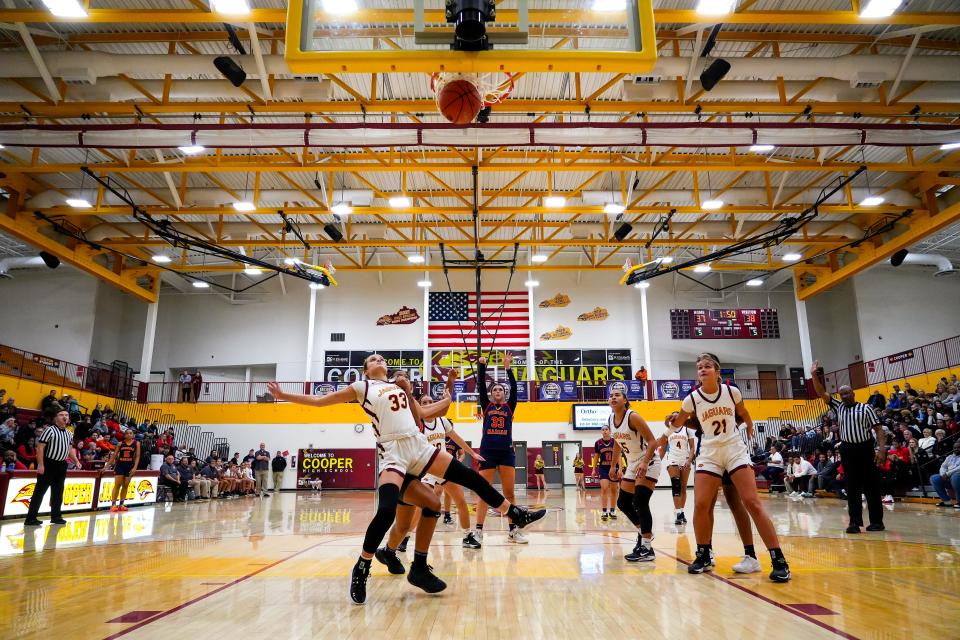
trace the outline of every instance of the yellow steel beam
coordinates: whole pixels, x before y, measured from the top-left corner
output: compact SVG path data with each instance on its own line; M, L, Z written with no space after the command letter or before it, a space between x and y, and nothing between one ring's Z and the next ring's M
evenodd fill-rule
M479 165L480 173L507 172L662 172L667 171L706 172L742 172L773 173L802 171L839 172L856 170L861 163L835 161L819 163L807 160L784 163L760 162L748 156L735 162L717 162L682 160L665 164L652 165L620 160L605 162L580 162L573 164L558 162L502 162ZM265 165L249 162L238 156L218 163L205 160L179 164L163 164L134 160L128 164L116 163L84 164L97 172L112 174L183 172L245 173L255 171L266 173L314 172L335 173L347 171L380 172L421 172L426 171L471 172L472 166L458 162L439 162L418 165L336 161L320 163L276 163ZM865 163L868 170L879 172L921 173L928 172L960 172L960 163L952 162L917 164L886 162ZM70 163L53 163L35 166L0 164L0 171L27 174L41 174L79 172L81 165Z
M43 234L37 221L32 215L20 214L13 217L0 213L0 229L39 249L53 254L63 262L71 265L148 303L156 302L160 280L160 270L150 267L139 269L120 268L119 272L98 263L94 260L96 252L83 243L71 248L66 246ZM146 288L139 285L137 281L141 276L148 276L151 284Z
M867 242L860 246L858 257L838 269L817 274L815 282L806 286L801 282L798 291L798 297L802 300L808 299L833 287L889 257L898 250L905 248L960 219L960 201L933 215L921 217L915 216L910 219L910 225L907 231L882 244L874 244ZM798 266L795 271L801 272L809 268Z
M394 272L439 272L444 269L441 265L418 266L400 265L379 265L359 266L353 259L348 258L353 265L336 265L336 271L371 271ZM545 272L597 270L608 271L621 271L623 266L616 264L605 264L601 262L596 265L556 264L524 265L523 270ZM220 274L242 272L245 267L236 265L213 265L181 264L170 267L174 270L179 272ZM711 271L769 271L779 265L764 263L711 263Z
M148 115L208 113L249 114L248 102L183 101L157 104L147 100L136 102L65 102L53 104L37 101L0 102L0 113L21 114L21 105L26 106L36 118L78 118L86 114L137 116L137 109ZM882 104L878 102L832 102L800 101L794 104L782 104L778 101L733 101L713 102L701 99L699 103L703 114L741 114L747 111L759 114L800 115L808 105L813 115L830 115L860 113L865 116L905 116L905 107L900 104ZM679 101L642 101L598 100L589 104L592 114L671 113L692 113L691 106ZM259 115L273 114L334 113L361 114L361 103L354 100L319 102L285 102L269 101L255 108ZM501 107L502 111L521 113L544 113L583 114L586 101L546 99L525 99L511 98ZM398 100L378 100L363 103L366 113L431 113L437 110L433 99ZM956 102L909 102L909 107L918 104L922 113L956 114L960 109ZM5 115L0 121L22 123L22 115Z
M960 12L903 12L882 18L861 18L855 11L749 11L722 16L723 24L852 25L933 25L960 26ZM86 18L72 18L56 16L46 11L19 9L0 10L0 22L46 23L145 24L169 23L218 24L235 21L238 17L206 11L192 10L154 10L90 9ZM601 12L560 9L531 9L528 16L531 26L541 23L557 25L598 24L624 25L626 18L624 12ZM347 18L320 14L318 24L413 24L414 17L412 9L377 9L356 11ZM654 11L655 21L660 24L674 23L691 24L704 22L704 16L694 10L663 9ZM286 24L287 12L285 8L254 9L243 18L245 22ZM504 8L497 11L497 19L502 24L516 24L518 17L517 10ZM426 23L446 23L443 10L427 9L424 16Z

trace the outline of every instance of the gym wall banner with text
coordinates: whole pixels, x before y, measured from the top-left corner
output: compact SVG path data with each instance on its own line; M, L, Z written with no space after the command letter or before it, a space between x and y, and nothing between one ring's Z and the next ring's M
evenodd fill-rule
M375 449L300 449L297 462L297 489L313 489L311 481L320 480L322 489L373 489L376 485L377 463Z

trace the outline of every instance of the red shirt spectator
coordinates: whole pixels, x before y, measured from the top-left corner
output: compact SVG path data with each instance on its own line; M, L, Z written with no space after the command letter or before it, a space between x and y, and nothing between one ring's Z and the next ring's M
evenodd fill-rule
M18 461L29 469L35 468L37 460L37 452L34 443L34 439L31 437L28 443L20 446L16 449Z
M895 454L901 461L907 464L911 464L911 460L909 448L905 444L892 450L891 453Z

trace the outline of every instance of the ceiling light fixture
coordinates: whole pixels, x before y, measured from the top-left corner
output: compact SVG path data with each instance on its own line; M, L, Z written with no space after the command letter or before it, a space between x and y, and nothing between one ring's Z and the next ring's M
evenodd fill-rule
M524 285L529 288L536 287L540 285L539 281L531 279L527 279L529 280L525 281Z
M885 200L882 196L869 196L860 201L860 206L868 206L868 207L881 205Z
M753 152L760 152L760 153L773 151L776 146L769 144L755 144L750 146L749 150Z
M625 210L625 206L621 204L613 202L611 202L604 205L604 214L610 214L617 215L622 214Z
M321 283L317 282L312 282L309 284L309 288L315 290L320 290L326 288L324 287L326 286Z
M200 153L206 150L205 146L199 145L184 145L177 148L182 152L187 155L195 155Z
M422 280L417 282L417 287L427 288L431 287L432 283L430 280Z
M802 257L802 255L798 253L787 253L782 256L783 261L792 262L800 260Z
M736 0L700 0L696 9L697 13L704 15L725 15L732 12Z
M715 210L720 208L724 205L724 201L719 199L710 199L712 200L707 200L702 203L702 208L706 210Z
M562 196L546 196L543 200L544 206L548 208L563 208L566 204L566 198Z
M663 256L659 258L658 257L657 261L662 264L669 264L673 262L674 258L671 256Z
M412 254L408 256L408 262L416 264L421 264L425 262L425 256L418 254Z
M259 275L262 273L261 269L254 267L246 267L243 271L245 275L254 276Z
M635 288L640 289L646 289L650 287L650 283L646 281L644 281L638 283L634 285Z
M754 278L754 279L747 280L746 285L752 287L757 287L762 285L764 281L762 279L758 279Z
M344 15L356 12L358 10L358 6L355 0L323 0L322 2L323 10L327 13L334 15Z
M206 289L210 287L209 283L208 283L204 281L201 281L197 280L199 281L193 281L191 285L195 288L202 289Z
M353 210L349 203L345 202L340 202L335 204L331 207L331 211L335 214L340 215L349 215Z
M88 13L80 3L75 0L43 0L43 3L54 16L70 18L81 18L88 17Z
M866 5L859 14L861 18L879 18L891 16L902 4L902 0L869 0Z
M92 207L91 203L87 200L82 198L69 198L65 200L67 205L74 208L90 208Z
M412 203L411 197L403 196L395 196L389 198L389 203L390 207L395 208L406 208L411 207Z
M544 263L548 260L548 256L540 253L535 253L530 258L531 262L534 263L540 264Z
M159 264L165 264L170 263L172 259L168 256L164 254L156 254L151 257L153 261Z
M596 12L605 12L622 11L626 9L626 0L594 0L592 7L592 10Z
M227 15L245 15L250 13L250 7L247 0L211 0L213 11L219 13Z
M256 205L250 201L235 201L232 206L235 210L239 212L248 212L256 210Z
M284 264L291 266L298 264L301 261L299 260L300 259L287 257L283 260Z
M955 142L953 143L946 143L941 145L939 150L952 150L960 148L960 142Z
M694 268L694 272L699 273L703 273L710 272L712 268L709 264L702 264L698 265Z

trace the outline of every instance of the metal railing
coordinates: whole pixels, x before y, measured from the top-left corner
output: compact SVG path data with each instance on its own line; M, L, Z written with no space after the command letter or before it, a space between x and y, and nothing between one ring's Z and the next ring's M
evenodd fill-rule
M854 388L867 388L873 385L900 380L913 376L944 370L960 366L960 335L860 363L855 363L846 368L826 374L826 390L834 394L840 386L848 385Z
M35 353L0 344L0 374L36 382L56 387L83 390L110 397L133 400L137 399L139 383L128 373L122 374L112 368L101 366L80 365Z

